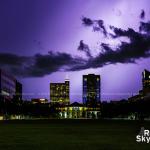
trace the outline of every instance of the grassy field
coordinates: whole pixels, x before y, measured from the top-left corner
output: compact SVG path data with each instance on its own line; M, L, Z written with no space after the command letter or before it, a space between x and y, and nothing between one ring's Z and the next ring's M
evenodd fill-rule
M43 121L35 120L30 121L10 121L0 122L0 150L131 150L150 150L150 144L142 143L137 143L135 138L139 131L141 126L143 126L147 129L150 129L150 122L145 122L142 124L137 121L115 121L109 120L105 121L97 120L41 120Z

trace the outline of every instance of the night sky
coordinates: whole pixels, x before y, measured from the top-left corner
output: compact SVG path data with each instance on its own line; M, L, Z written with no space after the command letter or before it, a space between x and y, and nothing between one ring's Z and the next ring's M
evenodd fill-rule
M142 87L141 74L144 69L150 70L150 6L150 0L64 0L0 0L0 67L17 77L23 85L24 98L49 98L49 82L63 82L67 76L70 80L70 92L71 101L82 102L82 75L90 73L100 74L101 76L102 100L117 100L127 98L133 94L136 94Z

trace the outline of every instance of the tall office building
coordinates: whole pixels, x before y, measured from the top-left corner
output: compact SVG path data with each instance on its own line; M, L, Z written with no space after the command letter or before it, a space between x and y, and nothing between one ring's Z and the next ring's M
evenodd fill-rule
M16 80L16 88L15 95L15 99L20 101L21 99L22 101L22 84Z
M12 99L15 94L16 86L16 81L14 77L2 70L0 70L0 88L1 98L7 100L5 99L9 100Z
M150 72L149 71L145 69L142 73L142 78L143 88L142 92L143 90L143 95L145 95L150 94Z
M20 83L12 76L8 73L1 69L0 70L0 99L5 100L12 100L17 93L20 95L21 95L21 99L22 97L22 87L21 83Z
M100 101L100 94L101 90L100 85L100 75L89 74L87 75L83 75L83 104L90 105L97 105Z
M63 104L68 104L70 103L69 92L69 81L68 79L63 83L50 83L50 97L51 103L56 104L56 103Z
M131 100L133 101L134 99L134 101L143 99L144 97L150 95L150 72L149 71L145 69L142 73L142 90L139 91L139 94L133 96L128 98L128 100L132 101Z

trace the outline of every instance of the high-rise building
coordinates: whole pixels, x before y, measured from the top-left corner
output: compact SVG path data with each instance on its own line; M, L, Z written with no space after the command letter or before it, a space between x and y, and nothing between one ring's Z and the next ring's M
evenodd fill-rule
M4 100L8 99L8 100L13 98L14 94L15 96L16 86L16 81L14 77L4 71L0 69L0 90L1 98L6 99Z
M90 74L86 75L83 75L83 104L90 105L97 105L100 101L100 94L101 90L100 85L100 75Z
M0 99L5 100L10 100L14 98L15 96L16 98L18 94L20 96L18 97L22 99L22 87L21 83L18 82L13 76L1 69L0 70Z
M22 100L22 84L16 80L16 89L15 96L16 100L20 100L18 101Z
M143 88L142 92L143 90L143 95L145 95L150 94L150 72L149 71L145 69L142 73L142 78Z
M56 104L56 103L63 104L68 104L70 103L69 92L69 80L65 80L65 82L63 83L50 83L50 97L51 103Z
M139 91L139 94L133 96L128 98L128 100L132 101L131 100L133 101L134 99L134 101L144 99L144 97L149 96L150 94L150 72L149 71L145 69L142 73L142 90Z

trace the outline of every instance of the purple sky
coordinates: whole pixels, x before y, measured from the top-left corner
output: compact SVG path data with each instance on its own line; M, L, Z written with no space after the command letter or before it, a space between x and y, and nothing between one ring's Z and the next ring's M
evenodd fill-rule
M148 0L71 0L0 0L0 6L0 53L14 54L16 56L25 57L33 56L38 53L41 55L47 55L49 51L56 53L58 52L68 54L74 57L87 59L84 52L77 50L81 39L88 45L88 46L92 55L97 56L101 52L100 45L102 42L107 43L112 47L116 47L120 40L128 41L129 38L117 39L106 37L100 32L94 32L91 27L86 27L82 22L82 16L97 20L102 19L108 32L113 32L109 29L109 25L126 30L131 28L138 32L141 19L140 17L141 10L144 10L145 14L143 22L150 20L150 7L149 9L150 1ZM72 71L66 71L63 66L38 77L34 75L25 77L19 74L18 77L23 85L23 93L29 95L24 98L39 97L45 97L49 99L49 82L64 82L65 77L68 76L70 80L70 93L71 101L82 101L82 75L90 73L101 74L101 86L102 100L110 100L126 98L138 92L142 88L141 74L144 69L150 70L150 60L148 56L144 56L136 59L135 63L117 63L108 65L104 65L101 67L86 67L88 68ZM5 61L0 61L1 67L9 70L11 62L10 59L10 64L8 63L5 68ZM50 65L56 62L52 60ZM15 74L14 71L11 72ZM50 69L53 70L53 67ZM27 65L26 61L25 65Z

